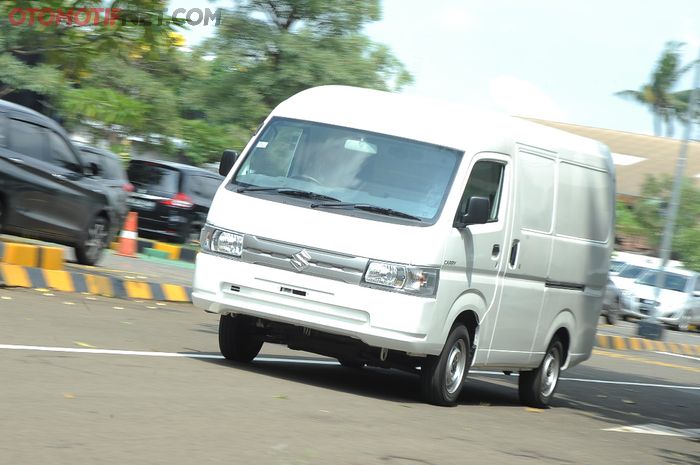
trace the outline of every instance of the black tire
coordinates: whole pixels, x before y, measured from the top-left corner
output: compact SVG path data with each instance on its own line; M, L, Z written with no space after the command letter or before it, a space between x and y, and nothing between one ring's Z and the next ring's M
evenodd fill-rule
M682 332L686 332L690 331L690 315L687 310L682 313L679 319L679 324L674 328L678 331Z
M360 361L344 359L338 359L338 361L342 367L353 369L362 369L365 365L365 363Z
M606 323L610 325L615 325L617 321L620 316L621 310L621 304L620 299L621 298L617 297L613 305L607 309L605 316Z
M440 355L427 357L421 366L420 378L422 395L425 401L432 404L442 406L452 406L456 405L471 363L472 355L470 336L465 326L458 324L451 331Z
M611 325L615 325L617 321L617 315L614 310L610 309L609 308L605 315L605 320L607 324Z
M88 228L84 233L80 243L74 247L77 261L83 265L94 266L100 259L107 244L109 233L109 224L106 218L102 216L98 216L93 219Z
M521 403L524 405L537 408L547 408L556 391L564 358L564 351L562 342L556 338L549 346L541 364L537 369L530 371L522 371L519 375L519 395Z
M249 363L257 356L263 344L262 340L253 334L253 319L249 317L241 315L221 315L219 325L219 345L222 355L228 360L241 363Z

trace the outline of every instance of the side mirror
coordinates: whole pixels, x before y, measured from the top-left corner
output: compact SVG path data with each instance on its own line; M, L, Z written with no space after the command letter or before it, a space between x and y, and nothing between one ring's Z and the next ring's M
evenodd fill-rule
M86 174L89 176L98 176L102 174L102 170L98 164L94 162L91 162L87 165L86 170Z
M693 297L700 297L700 291L695 291L692 293Z
M226 176L230 171L235 163L239 155L236 151L228 149L223 151L219 166L219 172L222 176Z
M469 199L466 213L460 218L459 227L463 227L474 224L484 224L489 220L491 207L489 198L484 197L474 196Z

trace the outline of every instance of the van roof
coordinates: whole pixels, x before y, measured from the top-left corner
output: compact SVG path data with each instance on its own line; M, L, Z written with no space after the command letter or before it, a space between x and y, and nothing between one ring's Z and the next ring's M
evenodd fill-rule
M297 94L278 105L271 115L361 129L409 139L418 140L467 152L484 151L511 152L515 143L527 145L558 153L561 158L597 167L612 172L613 167L609 149L599 142L535 123L494 112L483 111L454 103L415 96L346 86L333 86L314 87Z

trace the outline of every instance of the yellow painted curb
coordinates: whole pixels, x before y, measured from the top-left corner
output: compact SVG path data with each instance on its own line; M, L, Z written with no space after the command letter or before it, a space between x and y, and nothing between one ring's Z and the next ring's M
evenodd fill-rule
M124 299L165 301L191 303L191 288L180 285L128 280L122 278L58 270L51 270L0 263L0 287L17 287L43 289L47 288L67 292L78 292Z
M179 260L180 256L181 249L182 247L177 245L173 245L166 243L160 242L156 242L153 247L156 251L157 250L163 251L169 254L169 259L174 260Z
M59 247L45 246L41 246L18 242L10 242L2 241L0 244L0 262L15 265L29 267L35 267L54 270L62 270L64 265L63 248Z
M700 355L700 345L683 344L670 342L658 341L634 337L629 337L614 335L604 335L598 334L596 337L596 347L607 349L641 351L640 350L666 352L684 355Z

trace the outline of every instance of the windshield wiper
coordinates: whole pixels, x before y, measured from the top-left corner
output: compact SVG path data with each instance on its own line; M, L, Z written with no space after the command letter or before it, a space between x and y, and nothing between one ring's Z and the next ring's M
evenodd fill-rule
M317 200L340 202L338 199L327 195L314 192L285 187L272 187L250 186L238 188L236 193L251 192L264 192L268 191L284 195Z
M351 203L339 202L337 203L324 203L312 204L310 208L349 208L366 211L379 214L414 220L421 222L424 220L416 216L396 210L390 208L382 207L364 203Z

